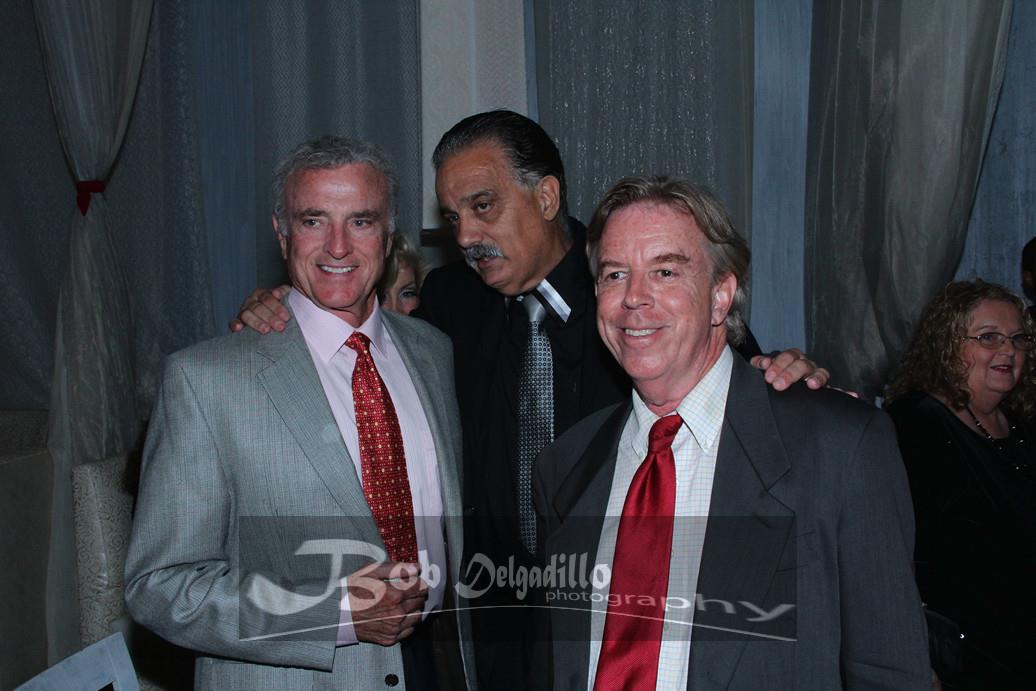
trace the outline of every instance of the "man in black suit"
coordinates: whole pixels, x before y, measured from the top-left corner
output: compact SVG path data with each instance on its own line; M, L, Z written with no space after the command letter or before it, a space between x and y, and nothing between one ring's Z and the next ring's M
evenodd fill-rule
M520 414L520 383L530 321L521 308L530 299L544 306L541 326L552 355L552 433L525 453L534 457L548 442L588 414L628 397L630 382L597 336L593 282L585 256L585 227L567 214L565 171L556 145L537 123L515 112L499 110L468 116L444 134L433 155L437 195L444 220L451 227L465 260L431 271L422 285L420 308L413 313L444 331L453 341L456 384L464 434L464 499L468 555L485 554L496 564L513 558L520 567L533 563L528 544L521 540L521 523L533 518L529 478L520 474L521 432L528 419ZM523 603L507 591L491 591L470 605L496 608L477 611L473 618L481 686L488 688L521 688L528 663L529 634L525 613L504 607ZM822 388L829 375L793 348L773 358L763 357L750 333L741 347L744 355L766 370L766 379L779 391L804 378L811 388ZM279 302L282 290L254 292L243 305L240 320L257 330L281 329L289 316Z
M585 555L594 572L611 578L547 583L551 641L542 661L553 688L782 689L924 689L930 686L925 625L912 573L913 519L906 478L888 417L876 409L836 392L807 393L800 385L778 395L728 344L743 338L744 283L750 253L716 198L682 179L641 177L622 180L600 202L588 232L600 337L633 382L633 396L576 424L540 456L534 475L534 494L540 518L540 542L545 562Z

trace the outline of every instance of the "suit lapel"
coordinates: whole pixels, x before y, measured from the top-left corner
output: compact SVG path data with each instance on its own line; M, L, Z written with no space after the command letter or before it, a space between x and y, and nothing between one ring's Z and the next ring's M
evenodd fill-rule
M499 370L502 359L500 351L504 335L508 327L503 298L493 290L493 295L486 300L484 312L480 321L476 355L483 375L476 377L479 384L476 394L480 404L473 412L475 425L474 433L483 435L490 426L484 423L484 414L493 409L490 399L504 394L495 384L500 380L495 375ZM480 441L476 448L489 448Z
M625 423L632 410L632 401L618 405L601 426L580 458L561 483L553 501L555 510L562 521L570 515L593 516L603 516L606 509L615 467L618 446Z
M400 331L403 327L400 322L401 318L383 309L382 314L383 324L391 336L415 387L420 402L426 416L433 439L441 477L444 505L444 514L448 516L459 516L461 511L457 470L451 460L458 452L447 445L451 437L449 426L445 418L445 409L434 396L428 378L430 373L436 371L437 365L425 344L410 334L403 335Z
M632 409L632 403L619 404L606 418L579 459L561 482L553 500L553 507L561 523L547 543L547 555L587 555L587 563L595 564L604 514L607 509L619 443L625 423ZM556 664L554 683L559 688L586 688L589 659L590 622L589 603L570 605L552 611L551 622Z
M288 324L284 332L275 332L261 338L257 347L258 353L272 362L257 375L274 406L318 475L341 508L344 516L365 517L372 520L357 522L370 528L367 539L381 544L354 465L341 437L308 348L294 318Z
M791 466L773 417L766 385L761 375L739 357L735 357L718 456L697 591L706 600L723 600L736 606L736 617L728 616L718 603L696 611L690 665L690 689L727 688L745 644L752 636L744 631L762 633L748 619L740 601L764 606L776 595L771 592L775 576L789 540L793 538L794 511L780 500L779 482Z

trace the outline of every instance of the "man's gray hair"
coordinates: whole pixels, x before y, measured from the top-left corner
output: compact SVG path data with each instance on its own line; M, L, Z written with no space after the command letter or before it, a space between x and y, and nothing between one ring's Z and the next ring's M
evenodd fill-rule
M599 246L604 228L610 215L619 209L639 203L657 204L690 214L695 220L706 239L704 247L712 265L712 280L714 284L729 274L734 274L738 284L731 308L726 317L727 341L736 346L745 339L746 329L743 313L748 299L748 274L750 251L745 240L735 229L722 203L714 194L684 178L668 176L635 176L621 179L606 193L595 209L588 231L587 252L593 274L597 276L599 265Z
M397 178L394 168L384 151L375 144L336 135L327 135L301 143L275 166L272 185L273 201L273 213L278 223L279 232L287 236L290 231L290 220L287 216L285 193L288 179L296 172L323 169L334 169L353 164L367 164L381 174L386 184L390 214L388 221L388 234L395 231Z

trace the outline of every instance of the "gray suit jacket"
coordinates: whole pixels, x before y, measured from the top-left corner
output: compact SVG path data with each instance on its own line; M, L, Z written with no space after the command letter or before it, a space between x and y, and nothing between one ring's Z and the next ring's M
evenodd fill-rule
M688 679L692 691L722 690L930 689L926 628L912 573L913 519L908 485L887 415L836 391L808 391L802 385L780 394L766 385L760 373L736 355L721 436L697 591L703 599L696 606ZM628 403L605 409L579 423L544 452L537 465L533 485L547 554L588 553L592 565L611 485L619 439L632 405ZM543 684L559 689L586 689L591 618L587 609L570 601L549 610L551 645L542 650ZM766 623L745 602L772 614L781 603L795 606Z
M384 548L297 322L293 319L283 333L230 335L199 344L168 357L161 393L150 423L132 537L126 567L126 598L132 617L169 640L202 653L195 668L197 689L384 689L387 675L396 675L404 689L401 649L364 643L335 649L340 587L327 598L315 597L329 588L330 556L293 556L303 539L354 539ZM425 322L382 311L384 323L405 362L427 415L437 454L445 517L461 516L459 471L461 444L449 339ZM261 607L242 594L241 577L258 574L287 591L309 594L321 603L288 617L271 616L269 603ZM446 518L449 578L456 583L462 552L460 522ZM467 678L474 679L467 618L457 617ZM347 554L341 573L351 573L370 559ZM263 638L271 632L310 630L277 640Z

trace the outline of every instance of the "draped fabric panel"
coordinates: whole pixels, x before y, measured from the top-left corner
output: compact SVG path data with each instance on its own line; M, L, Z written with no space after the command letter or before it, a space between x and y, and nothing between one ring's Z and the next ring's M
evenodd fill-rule
M78 611L75 595L71 510L70 470L73 464L126 451L131 446L137 430L136 397L133 367L131 317L126 279L115 253L108 228L107 206L102 195L95 195L83 214L72 214L67 271L60 290L48 442L55 468L54 515L48 583L48 629L52 662L78 648ZM137 88L152 9L151 0L34 0L34 10L54 113L65 154L75 181L106 181L123 142Z
M1036 21L1036 2L1014 2L1010 28L1003 84L981 173L963 255L954 279L981 278L1003 284L1021 296L1020 257L1023 246L1036 235L1036 92Z
M0 162L0 235L3 249L0 253L0 300L7 321L0 333L0 409L47 409L49 402L58 293L65 270L71 214L77 212L72 176L65 161L50 100L31 1L9 3L3 14L6 28L5 40L0 43L0 97Z
M224 333L229 319L236 315L244 297L257 286L256 239L272 244L268 209L257 217L257 195L255 154L256 136L254 112L252 42L252 0L220 0L216 2L189 2L188 30L197 130L200 183L209 258L214 324L217 333Z
M751 204L752 110L752 3L739 0L697 0L679 3L629 2L625 0L536 0L535 8L540 123L557 141L568 176L570 214L586 221L600 197L620 177L632 174L681 174L713 187L725 201L737 226L748 236Z
M752 217L752 278L753 296L750 323L752 331L764 351L794 347L805 349L804 233L805 222L806 146L808 126L810 39L813 0L755 0L755 52Z
M394 162L399 176L398 227L416 241L420 230L421 160L419 11L417 0L373 2L366 0L312 0L305 2L264 1L252 4L252 38L256 184L255 200L256 234L254 238L259 286L284 282L284 267L270 221L272 206L270 184L275 163L301 141L332 132L371 141L383 147Z
M950 280L961 255L982 158L1001 84L1011 7L1009 0L931 2L927 0L834 0L814 5L811 65L810 129L807 171L806 241L807 340L812 358L832 368L837 383L875 396L891 367L904 349L921 308L938 287Z

